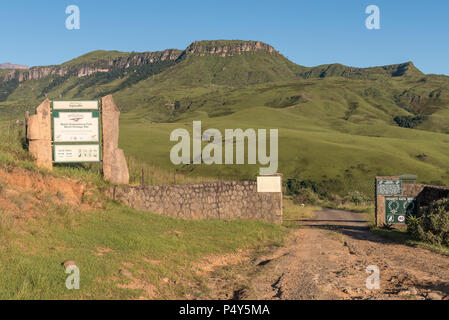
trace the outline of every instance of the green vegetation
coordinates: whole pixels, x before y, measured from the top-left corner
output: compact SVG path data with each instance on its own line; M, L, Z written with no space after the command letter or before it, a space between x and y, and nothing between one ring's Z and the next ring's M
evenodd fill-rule
M415 240L407 231L403 231L395 229L391 229L375 227L374 224L371 226L371 230L374 234L389 240L395 242L415 247L420 247L425 248L434 252L439 253L445 255L449 255L449 248L444 246L436 245L423 241Z
M127 52L123 52L112 50L113 51L97 50L88 53L76 58L62 64L62 66L66 66L83 65L95 63L99 61L108 61L113 60L131 55L131 53Z
M355 101L354 101L349 104L349 108L348 111L345 112L344 120L349 120L350 118L355 112L358 108L359 107L359 103Z
M434 201L428 206L421 208L416 216L408 216L406 221L407 225L407 230L414 239L431 243L433 245L449 247L449 199L441 199L443 200Z
M299 228L298 220L309 219L314 218L314 212L323 209L319 206L315 206L300 204L294 199L288 196L283 199L283 226L290 228Z
M295 220L309 218L322 206L372 214L373 177L377 175L418 174L420 181L449 185L449 77L423 74L411 62L374 68L357 68L336 64L307 67L296 65L276 52L247 52L227 57L182 53L178 59L111 68L105 72L109 63L119 58L133 59L137 54L112 51L95 51L58 66L70 69L66 76L50 75L37 80L18 81L14 79L0 83L0 120L22 119L24 110L33 110L46 95L50 99L92 99L111 93L122 112L119 143L127 155L132 184L158 184L191 183L230 179L255 179L261 165L190 165L174 166L169 159L170 149L175 144L168 139L173 129L184 128L191 132L193 120L201 120L203 129L216 128L223 132L228 128L279 129L279 172L283 173L287 197L284 202L284 227L297 227ZM0 294L5 298L132 298L145 297L172 298L207 298L206 275L198 270L200 264L206 265L212 255L235 254L244 251L259 251L268 246L280 244L285 234L282 227L255 221L183 221L127 208L103 198L98 190L108 185L101 180L101 167L96 165L56 166L52 173L37 169L24 149L23 127L4 121L0 123L0 169L6 172L17 168L31 174L45 174L87 182L92 190L84 196L82 205L75 207L64 204L62 195L47 196L30 192L11 193L13 187L0 180L0 200L18 207L18 213L2 209L0 217ZM60 263L68 259L75 260L81 271L81 291L68 291L64 286L66 275ZM449 253L445 247L415 240L405 232L373 228L374 233L406 244L423 246ZM242 41L222 41L197 43L201 46L234 46ZM34 200L36 215L26 216L21 212L29 199ZM103 70L78 78L78 71L87 66Z
M19 83L17 79L13 79L3 82L0 83L0 101L6 101L8 97L19 85Z
M0 122L0 167L17 167L27 169L37 169L32 161L32 157L30 155L25 149L26 143L25 139L24 128L20 126L15 125L10 122Z
M37 106L44 93L50 98L79 99L96 98L111 92L122 113L120 127L120 144L131 161L140 165L132 170L133 181L138 183L142 167L146 166L149 173L156 167L163 179L153 179L146 174L147 183L164 180L173 183L172 175L180 174L194 180L255 178L260 165L235 165L217 166L196 165L174 166L169 159L169 151L174 144L169 141L170 132L177 128L191 129L192 120L202 120L203 129L250 128L279 129L279 172L283 173L285 180L289 178L312 182L320 197L343 198L349 193L357 190L370 197L373 193L373 177L377 175L417 174L420 182L449 184L449 173L447 166L449 159L449 76L424 75L410 62L388 66L368 68L356 68L338 64L304 67L295 64L276 52L259 51L225 57L209 54L203 56L186 51L175 61L155 62L136 66L116 68L82 77L70 76L62 78L51 76L38 80L26 81L12 91L8 89L7 100L0 103L0 118L21 118L24 110ZM119 57L133 57L135 53L107 52L97 51L68 62L70 68L89 65L102 66ZM232 46L244 44L244 41L200 41L190 47Z
M337 209L355 212L371 214L370 218L373 219L374 210L372 198L359 191L350 191L343 197L337 195L333 193L329 193L326 187L326 184L318 184L310 180L306 180L302 181L294 178L289 178L284 183L284 188L286 196L297 206L303 208L305 207L316 206Z
M281 245L286 233L280 226L256 221L186 221L131 209L104 198L98 188L106 184L100 181L99 166L56 167L52 173L37 169L29 155L23 148L23 127L9 123L0 123L0 250L0 295L5 299L118 299L157 298L161 299L190 298L208 298L209 290L206 284L208 279L206 267L214 268L211 258L246 252L257 255L268 247ZM77 180L87 184L88 188L83 195L81 204L65 203L65 195L60 192L52 194L47 190L37 190L27 191L7 182L9 173L29 179L34 183L40 183L52 175L69 178L70 183ZM80 290L66 290L65 283L68 275L61 263L69 259L74 260L80 271ZM149 168L150 179L168 179L156 168ZM174 178L186 181L190 179L179 174Z
M421 124L425 119L423 116L396 116L394 119L394 120L398 125L399 126L405 128L414 128Z
M55 165L54 170L50 172L37 168L34 164L32 157L26 149L25 129L23 125L17 125L10 121L0 122L0 135L2 138L0 141L0 167L11 168L21 168L58 177L73 178L82 181L94 183L97 187L103 187L109 185L102 178L101 164L83 164ZM130 184L160 185L167 184L184 184L216 181L214 178L208 177L191 176L187 171L178 170L168 171L156 166L137 160L129 155L127 162L130 174Z
M256 250L268 245L280 245L283 233L279 227L264 223L252 221L183 221L125 208L109 202L102 210L85 212L75 211L68 207L51 204L46 205L44 216L27 221L26 225L17 223L11 215L1 212L0 217L0 280L2 284L0 294L4 299L123 299L144 297L149 298L193 298L208 297L204 284L207 278L197 273L194 267L209 256L236 252L240 250ZM80 270L80 290L66 290L64 281L68 276L60 263L68 259L74 260ZM129 271L131 276L122 274L121 269Z

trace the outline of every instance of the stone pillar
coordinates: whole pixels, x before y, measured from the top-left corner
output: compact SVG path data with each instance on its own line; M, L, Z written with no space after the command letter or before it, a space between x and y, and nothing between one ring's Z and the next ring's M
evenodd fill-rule
M375 198L375 222L377 227L381 227L382 226L386 223L385 218L385 198L388 197L398 196L402 196L402 194L400 195L390 195L392 196L385 195L381 195L377 194L377 181L380 180L400 180L398 176L377 176L376 175L374 184Z
M102 98L102 124L103 146L103 171L104 179L114 184L129 184L129 173L125 156L123 150L118 148L119 132L119 120L120 112L115 104L111 94Z
M50 100L46 99L36 108L36 114L26 117L27 139L29 142L29 152L34 156L36 165L41 168L52 170L52 151L51 115Z

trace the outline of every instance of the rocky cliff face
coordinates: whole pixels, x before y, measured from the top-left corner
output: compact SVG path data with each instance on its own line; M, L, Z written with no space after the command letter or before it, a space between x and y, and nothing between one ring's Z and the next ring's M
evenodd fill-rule
M31 80L39 80L48 76L55 75L63 77L70 76L83 77L98 72L108 72L116 68L125 69L130 67L144 65L162 61L170 60L174 61L188 55L194 55L198 56L213 55L223 57L246 54L253 54L257 52L264 52L274 55L280 53L271 46L265 43L258 41L219 40L213 41L195 41L188 47L184 51L173 49L155 52L134 53L112 60L100 60L93 63L86 63L64 64L57 66L51 66L33 67L26 70L14 69L7 73L0 81L7 82L12 80L20 82Z
M18 80L18 83L29 80L38 80L51 75L64 76L72 76L81 77L98 72L108 72L113 69L118 68L125 68L158 62L158 61L175 60L181 55L182 51L174 49L170 49L162 51L154 52L135 53L113 60L102 60L92 63L83 63L66 66L68 65L53 66L35 67L25 70L12 70L3 77L2 82L7 82L13 80Z
M218 40L216 41L196 41L189 46L185 51L185 54L190 55L204 56L207 55L214 55L222 57L238 55L245 54L253 54L257 52L265 52L271 54L281 54L271 46L262 42L258 41L244 41L222 40Z

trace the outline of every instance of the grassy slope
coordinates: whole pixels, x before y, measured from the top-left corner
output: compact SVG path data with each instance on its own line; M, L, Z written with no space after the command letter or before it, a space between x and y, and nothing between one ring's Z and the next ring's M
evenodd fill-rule
M393 103L389 94L400 90L404 86L402 78L369 83L370 92L382 92L374 97L364 94L368 84L364 81L335 78L319 80L301 80L254 85L243 88L228 88L224 86L174 90L162 93L168 97L167 101L185 97L188 93L194 103L188 112L175 114L176 123L156 123L150 112L156 112L157 108L139 107L122 115L120 144L128 154L133 154L140 160L159 165L169 170L193 170L191 174L216 176L221 178L236 177L254 177L257 173L259 165L211 166L191 166L187 168L174 167L169 160L169 152L174 143L169 142L169 134L174 128L183 127L191 131L192 120L203 120L203 128L218 128L224 133L224 128L279 128L279 171L287 177L294 176L321 181L337 179L342 185L334 181L329 183L330 187L342 193L360 188L367 194L372 194L372 180L375 175L411 173L418 174L421 181L449 183L449 175L446 164L449 159L448 136L442 133L396 127L393 120L394 115L406 115L410 113ZM276 100L295 95L302 95L301 99L289 107L279 108L270 107ZM358 101L359 107L347 120L343 119L351 101ZM128 91L143 90L144 82ZM437 117L447 109L443 109L432 116ZM225 111L223 115L215 116L219 111ZM424 154L425 158L417 157Z
M206 259L208 255L216 255L257 248L262 248L266 245L279 244L282 234L281 229L276 226L253 221L236 221L228 223L220 221L183 221L125 208L111 204L104 209L90 212L68 214L65 208L55 208L47 211L45 216L30 222L18 233L12 234L11 230L1 229L0 238L3 245L0 251L0 296L5 299L118 299L143 297L148 298L180 298L207 297L208 292L203 286L205 278L197 274L192 267ZM80 269L81 289L70 291L65 288L65 280L67 276L60 264L67 259L73 259ZM129 270L140 285L133 286L134 280L120 274L119 269ZM155 296L145 292L147 288L155 288ZM169 278L170 284L164 285L163 278ZM1 222L5 225L4 217Z
M0 210L0 297L7 299L100 299L149 298L185 298L208 297L209 292L206 285L207 273L201 271L201 266L207 266L211 257L245 251L254 252L263 251L266 246L279 245L285 233L279 226L255 221L185 221L130 209L102 198L94 189L86 203L102 201L102 207L85 210L52 202L58 195L47 195L44 202L36 198L37 191L24 192L5 182L0 174L0 201L7 201L16 206L15 210ZM57 168L53 173L37 170L27 153L22 149L21 138L23 131L0 122L0 169L10 173L19 168L42 182L50 174L103 186L97 171L83 168ZM67 275L60 263L73 258L80 270L80 290L66 290L65 285ZM24 199L31 199L39 204L34 207L32 217L26 217L21 209L25 204ZM119 269L126 269L131 275L120 273Z
M128 56L131 54L128 52L122 52L114 50L109 51L103 50L96 50L66 62L61 65L64 66L71 66L81 64L87 64L94 63L100 60L114 60L123 57Z
M449 183L449 175L446 168L449 125L449 78L444 76L424 75L410 63L362 69L335 64L307 68L295 65L281 55L259 52L223 58L209 55L200 57L187 55L177 64L158 74L114 94L114 99L122 110L121 143L128 155L147 165L164 168L169 173L177 171L196 175L223 178L242 178L255 177L259 166L206 166L174 167L169 161L170 148L169 135L174 128L182 127L191 128L191 120L203 120L204 127L229 128L280 128L280 171L287 177L296 176L322 181L340 193L359 188L370 195L373 175L385 174L416 173L423 182ZM23 110L30 100L37 105L39 99L33 98L51 81L47 80L36 83L31 81L18 88L5 103L0 103L0 113L6 114L12 109ZM66 90L65 97L73 97L87 79L70 79L52 90L49 96L55 97ZM427 119L414 130L399 128L393 120L395 116L412 116L425 114ZM119 78L111 82L99 83L83 91L87 99L102 92L119 86L125 80ZM108 53L98 51L81 57L79 61L101 59ZM357 102L358 108L351 113L348 106ZM116 51L113 55L124 54ZM174 110L176 104L180 109Z

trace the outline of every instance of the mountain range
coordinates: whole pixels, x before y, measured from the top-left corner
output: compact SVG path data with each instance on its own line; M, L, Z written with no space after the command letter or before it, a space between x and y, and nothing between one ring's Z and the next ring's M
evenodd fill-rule
M409 85L389 93L390 103L402 109L400 113L419 115L428 115L433 113L443 101L447 101L449 76L425 75L410 62L378 67L366 68L351 67L338 64L330 64L313 67L304 67L291 62L271 46L259 41L217 40L215 41L196 41L183 50L172 49L156 52L131 53L115 51L94 51L60 65L27 68L19 65L3 64L0 73L0 104L22 107L18 104L35 104L44 97L64 99L76 99L97 98L110 93L117 95L124 110L128 110L137 106L145 106L140 103L128 105L126 99L121 99L129 90L144 87L148 84L154 85L163 90L172 90L172 86L208 87L212 86L235 87L284 81L332 78L337 77L354 80L364 80L373 83L400 79ZM173 101L160 101L146 105L150 109L158 108L164 113L161 105L174 105ZM141 98L148 96L147 92L140 92L136 95ZM195 109L195 102L188 103L190 109ZM161 120L170 116L166 113Z
M0 118L14 118L35 107L46 97L53 99L94 99L111 93L122 112L121 143L127 152L142 160L169 168L167 141L167 135L173 126L189 126L192 120L202 120L205 125L225 128L242 127L276 127L280 129L281 146L280 171L287 175L299 175L320 182L334 179L348 181L364 180L366 191L373 185L367 177L378 174L417 173L429 181L449 182L449 172L446 168L449 158L447 148L449 129L449 76L424 74L411 62L366 68L346 66L338 63L307 67L293 63L271 46L259 41L213 40L192 42L185 50L172 49L156 52L144 52L94 51L59 65L33 67L28 69L16 69L0 70ZM254 174L256 168L244 166L218 169L213 166L185 168L206 175L240 177Z

